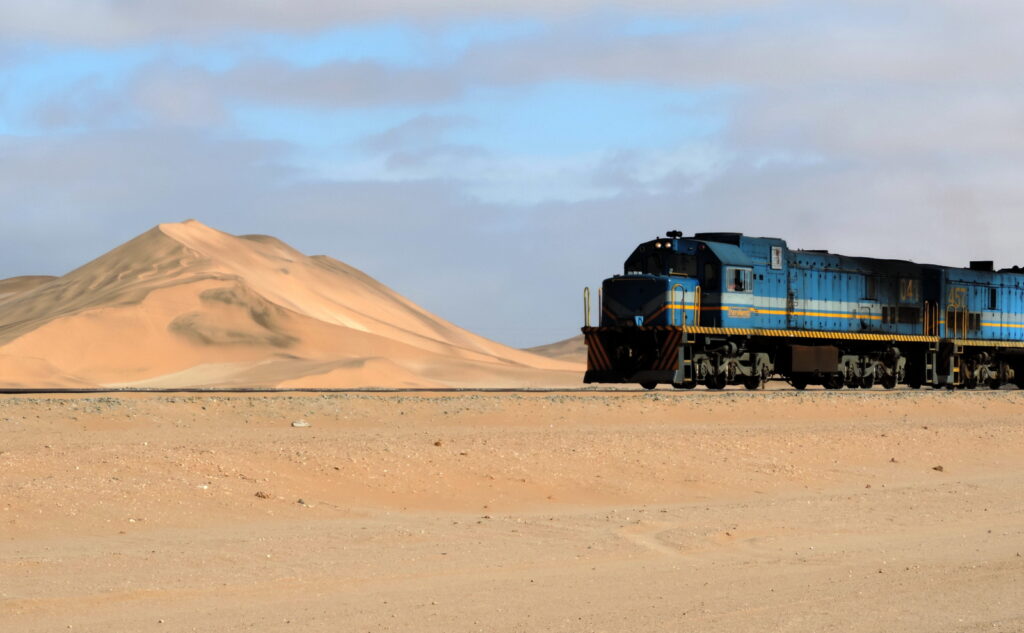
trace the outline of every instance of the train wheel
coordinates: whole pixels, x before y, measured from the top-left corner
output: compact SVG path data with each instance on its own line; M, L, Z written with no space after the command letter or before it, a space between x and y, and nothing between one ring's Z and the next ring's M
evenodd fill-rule
M744 385L747 390L757 390L763 388L764 382L760 376L749 376L744 379Z
M808 385L806 378L791 377L790 384L797 390L801 391L806 389Z
M649 390L653 390L657 387L658 383L656 382L641 382L640 385L643 389Z
M1002 384L999 379L992 379L988 384L989 388L993 390L997 390L1001 388Z
M697 385L697 384L694 380L690 382L682 383L673 383L672 385L674 389L690 390L694 389Z
M861 378L860 382L859 387L863 389L872 389L875 381L873 376L867 377L868 376Z
M881 383L885 389L890 390L894 389L897 385L897 377L894 375L883 376Z
M708 389L717 390L721 390L725 388L726 384L726 378L724 374L711 374L706 379L706 385Z

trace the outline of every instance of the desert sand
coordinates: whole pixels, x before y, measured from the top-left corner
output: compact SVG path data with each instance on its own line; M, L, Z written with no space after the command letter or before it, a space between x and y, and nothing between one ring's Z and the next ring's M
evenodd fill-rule
M1020 632L1024 623L1024 392L738 391L659 392L148 395L0 398L0 627L6 633L67 631L438 631L958 632Z
M0 388L154 388L231 387L320 388L486 386L491 387L566 386L578 384L583 367L578 359L562 360L514 349L471 333L424 310L367 275L329 256L306 256L271 236L231 236L194 221L162 224L62 277L21 277L0 281Z

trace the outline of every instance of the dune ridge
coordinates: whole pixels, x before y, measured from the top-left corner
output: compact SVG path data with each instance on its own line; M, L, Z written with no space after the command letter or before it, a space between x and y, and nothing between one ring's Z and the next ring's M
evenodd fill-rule
M558 360L571 362L585 364L587 359L587 349L583 335L578 335L573 337L552 343L544 345L528 348L525 351Z
M549 358L487 340L432 314L357 269L327 256L307 256L274 237L257 235L233 236L192 220L180 223L162 224L61 277L16 278L0 281L0 387L277 387L346 388L351 387L542 386L579 384L581 365Z

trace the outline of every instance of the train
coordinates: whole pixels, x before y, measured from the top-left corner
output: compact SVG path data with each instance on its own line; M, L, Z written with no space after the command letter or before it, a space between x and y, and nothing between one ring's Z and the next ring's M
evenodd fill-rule
M670 231L664 236L639 244L625 261L623 271L603 281L598 294L599 318L591 325L591 292L586 289L584 338L588 353L584 383L637 384L648 390L666 384L678 389L692 389L700 385L717 391L733 384L759 390L770 380L784 381L801 390L815 384L829 389L909 386L956 389L1024 387L1024 268L996 269L992 261L974 261L964 268L841 255L822 250L791 250L783 239L746 236L741 233L699 233L686 238L681 231Z

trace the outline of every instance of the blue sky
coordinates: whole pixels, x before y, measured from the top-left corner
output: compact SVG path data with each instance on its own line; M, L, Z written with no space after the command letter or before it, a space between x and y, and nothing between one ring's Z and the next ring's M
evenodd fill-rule
M1019 3L988 0L966 6L953 0L827 3L769 0L596 2L437 2L411 7L405 2L337 3L316 0L243 6L234 0L186 0L174 5L61 0L44 3L17 0L0 7L0 275L61 274L158 223L194 217L231 233L271 232L307 252L325 253L357 266L440 315L502 342L526 346L568 337L579 324L579 290L616 271L634 244L668 230L736 230L787 237L795 246L951 263L990 258L1012 264L1024 187L1019 182L1021 120ZM381 243L402 245L400 259Z

